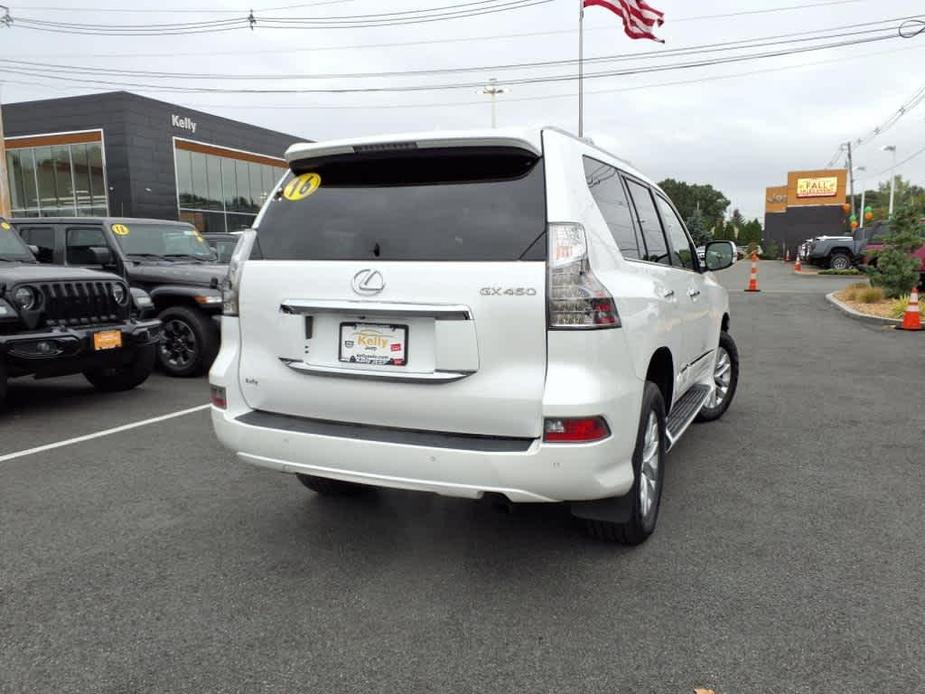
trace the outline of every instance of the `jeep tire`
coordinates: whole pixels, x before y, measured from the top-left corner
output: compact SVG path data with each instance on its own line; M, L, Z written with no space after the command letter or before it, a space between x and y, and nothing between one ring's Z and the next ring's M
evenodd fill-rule
M8 378L6 368L1 358L0 361L0 409L2 409L6 400Z
M731 404L736 392L739 374L739 357L736 344L730 334L722 330L720 337L716 358L714 362L714 391L695 419L696 422L710 422L721 418Z
M220 344L220 334L211 317L195 309L184 306L172 306L163 310L158 317L162 322L162 338L157 351L157 361L160 367L167 375L177 377L191 377L198 376L208 371L218 351Z
M135 354L131 363L123 366L103 368L85 371L84 376L96 389L102 392L117 392L131 390L144 382L154 369L156 353L156 344L151 344L140 348Z
M632 462L635 480L630 492L632 509L628 521L622 523L593 519L584 520L586 531L592 538L628 545L637 545L642 543L654 532L658 516L665 469L667 441L664 400L660 389L653 382L645 382L640 419Z

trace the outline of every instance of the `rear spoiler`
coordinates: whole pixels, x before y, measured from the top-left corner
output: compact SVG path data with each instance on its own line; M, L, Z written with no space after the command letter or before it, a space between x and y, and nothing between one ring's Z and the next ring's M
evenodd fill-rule
M501 147L523 149L539 157L542 153L539 137L535 143L527 138L508 135L462 136L457 137L438 134L420 137L406 136L385 137L362 140L339 141L312 143L298 143L289 147L285 154L286 161L291 164L299 160L337 155L342 155L375 152L464 147Z

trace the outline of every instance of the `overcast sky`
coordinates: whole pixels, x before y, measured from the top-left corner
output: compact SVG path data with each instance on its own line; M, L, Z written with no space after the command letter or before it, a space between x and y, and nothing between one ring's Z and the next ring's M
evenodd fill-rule
M925 36L710 67L586 80L586 134L656 179L670 177L717 186L748 216L763 216L764 187L784 183L787 170L824 167L841 141L858 138L882 122L925 84ZM411 26L354 29L294 30L261 29L170 37L103 37L40 33L17 26L0 30L0 57L75 65L161 71L236 74L309 74L375 72L500 65L577 57L577 0L558 0L549 4L485 16ZM476 89L378 94L273 94L269 95L177 93L124 86L130 91L317 140L393 131L486 127L490 124L490 101ZM649 0L666 14L665 49L829 28L925 12L921 0L864 0L789 11L700 20L704 15L819 4L822 0ZM107 24L149 24L231 18L239 4L212 0L123 3L115 0L85 0L92 8L76 12L53 11L78 5L68 0L34 0L11 4L11 15L62 21ZM510 86L497 102L498 126L552 124L575 131L577 107L574 82ZM184 81L183 85L294 88L457 83L563 73L559 67L545 70L492 70L432 76L272 81ZM857 152L856 165L866 166L870 186L890 166L891 156L880 147L895 143L900 160L925 146L925 106L921 106ZM253 7L257 16L298 17L353 15L454 5L464 0L400 0L385 4L371 0L317 0L263 13L260 7L277 7L284 2L268 0ZM628 40L615 16L596 6L585 13L585 56L590 57L664 50L658 43ZM0 65L4 102L64 96L116 88L12 75ZM586 66L586 71L667 64L685 59L642 57L614 64ZM924 154L900 168L899 173L925 185ZM112 12L127 7L158 12ZM157 81L167 89L177 81Z

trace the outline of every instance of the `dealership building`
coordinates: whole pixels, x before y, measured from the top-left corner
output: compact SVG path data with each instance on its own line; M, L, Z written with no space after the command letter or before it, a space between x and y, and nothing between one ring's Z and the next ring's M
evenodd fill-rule
M789 172L786 185L769 187L766 191L764 241L776 241L782 253L787 249L793 257L799 244L809 238L825 235L842 235L846 233L845 213L843 207L848 198L848 178L846 169L798 171Z
M189 221L203 231L229 231L249 227L266 198L287 167L282 156L288 146L305 138L273 131L122 91L73 97L7 104L3 107L4 143L13 217L62 216L111 216L144 217Z

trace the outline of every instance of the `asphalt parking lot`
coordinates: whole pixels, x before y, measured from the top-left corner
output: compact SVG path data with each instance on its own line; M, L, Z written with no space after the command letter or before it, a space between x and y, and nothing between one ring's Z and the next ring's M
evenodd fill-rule
M695 426L671 454L659 530L642 548L626 549L587 540L561 509L524 506L507 515L486 504L392 491L340 501L315 497L292 478L239 465L215 442L205 409L14 458L12 454L206 404L206 381L154 378L136 392L99 397L80 378L13 385L0 431L0 692L687 692L702 686L723 694L750 692L925 692L925 542L925 478L922 467L922 336L890 332L846 318L825 302L824 294L850 280L795 277L783 264L761 263L761 294L744 294L749 264L741 263L722 276L731 289L732 329L743 359L738 399L721 422Z

